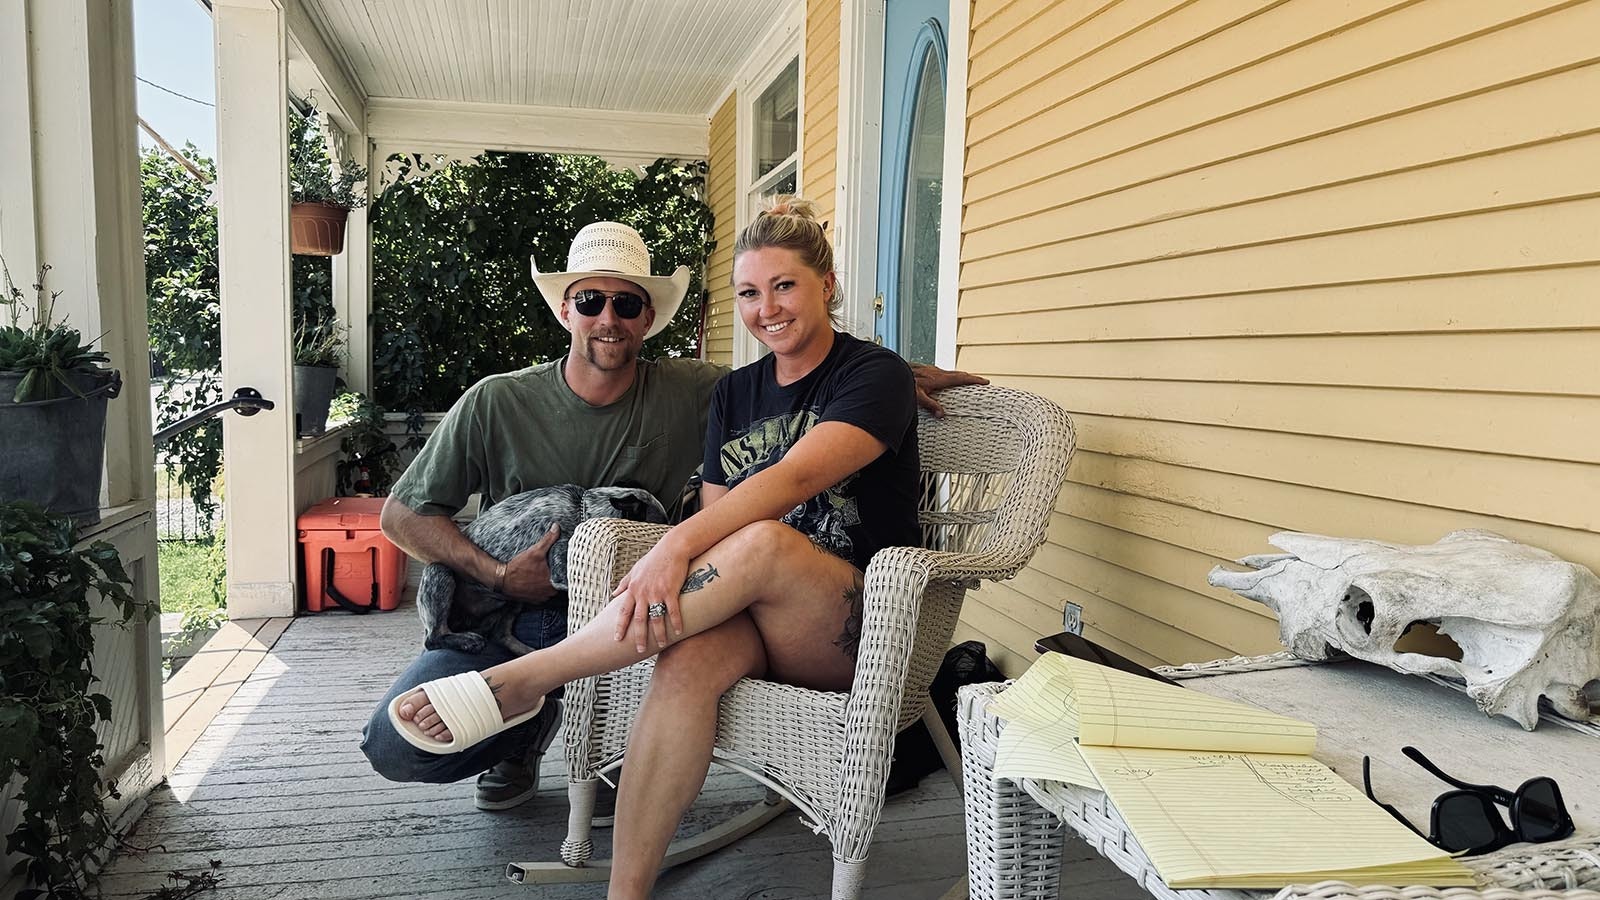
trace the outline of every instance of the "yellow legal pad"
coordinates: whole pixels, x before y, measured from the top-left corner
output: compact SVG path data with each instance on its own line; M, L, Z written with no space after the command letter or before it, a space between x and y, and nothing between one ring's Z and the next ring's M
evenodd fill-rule
M1105 791L1167 885L1175 889L1224 887L1273 889L1292 883L1343 880L1360 884L1466 886L1476 884L1469 870L1398 822L1311 755L1316 741L1315 725L1055 653L1045 653L1011 688L997 695L991 709L1008 723L996 753L995 775L1060 780Z

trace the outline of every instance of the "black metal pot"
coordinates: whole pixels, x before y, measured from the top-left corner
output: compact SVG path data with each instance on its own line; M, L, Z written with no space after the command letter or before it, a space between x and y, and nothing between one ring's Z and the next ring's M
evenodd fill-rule
M16 404L11 399L25 372L0 371L0 500L28 500L56 513L67 514L83 525L98 523L105 445L106 402L119 394L122 383L118 370L66 373L72 390L54 382L47 399Z
M294 406L298 436L319 436L324 433L330 405L336 389L337 369L333 367L295 365L293 369Z

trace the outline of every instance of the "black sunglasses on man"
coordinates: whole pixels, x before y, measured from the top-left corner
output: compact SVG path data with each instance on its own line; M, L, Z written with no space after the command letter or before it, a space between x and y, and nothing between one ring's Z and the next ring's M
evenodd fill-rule
M1434 845L1451 853L1480 854L1494 851L1516 842L1548 842L1567 837L1574 832L1574 824L1555 781L1545 775L1526 780L1514 793L1498 786L1466 783L1445 773L1414 747L1405 746L1402 752L1435 776L1457 788L1436 797L1431 810L1430 834L1425 835L1392 805L1377 801L1373 793L1370 776L1370 757L1363 757L1363 777L1367 796L1402 823ZM1507 806L1511 814L1511 828L1507 826L1495 804Z
M574 292L569 299L575 311L584 316L591 317L600 315L609 298L618 317L630 320L638 317L648 304L648 300L639 294L627 291L607 292L596 289L582 289Z

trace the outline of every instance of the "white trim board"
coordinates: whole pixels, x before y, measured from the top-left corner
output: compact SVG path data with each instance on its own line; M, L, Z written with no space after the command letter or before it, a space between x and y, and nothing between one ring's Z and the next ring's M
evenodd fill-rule
M331 115L340 128L348 135L364 131L366 115L366 93L333 50L304 9L301 0L284 0L283 5L288 45L288 77L291 90L302 96L316 91L318 109Z
M795 0L741 66L734 83L738 98L736 105L736 157L735 234L741 233L751 219L749 196L752 186L753 143L752 108L764 87L780 74L792 59L799 59L798 74L796 156L796 185L803 185L803 149L804 145L805 11L803 0ZM733 363L736 367L751 363L759 357L762 345L741 325L736 310L733 332Z
M878 210L881 168L885 0L866 0L846 4L841 18L839 144L835 237L841 278L846 292L846 316L853 322L864 322L870 339L877 279ZM945 124L936 364L948 368L954 364L959 268L961 214L964 184L967 76L969 64L970 0L949 0Z
M871 339L874 320L872 304L876 283L881 136L882 84L885 13L884 0L867 0L846 4L841 14L839 112L834 234L837 265L845 299L844 319L865 328L865 339Z
M660 114L611 110L371 98L367 104L367 138L380 147L413 152L437 150L455 153L488 149L522 152L541 152L596 155L612 160L651 162L660 157L704 159L709 155L708 123L702 116Z
M967 97L970 41L970 0L951 0L949 13L943 177L941 202L940 263L938 290L935 364L943 368L954 369L956 361L961 240L966 148Z

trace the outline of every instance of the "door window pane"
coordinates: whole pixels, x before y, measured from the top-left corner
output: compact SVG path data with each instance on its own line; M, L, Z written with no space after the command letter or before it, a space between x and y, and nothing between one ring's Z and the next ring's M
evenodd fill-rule
M755 105L755 170L751 180L758 180L796 153L797 145L798 111L798 59L794 59L783 71L760 95Z
M931 45L922 60L913 109L907 160L905 199L899 256L898 319L900 353L911 362L932 363L935 357L938 290L945 100L941 60Z

